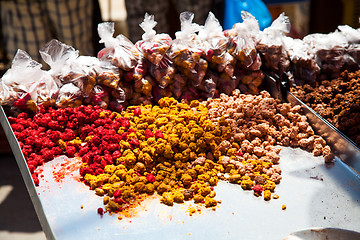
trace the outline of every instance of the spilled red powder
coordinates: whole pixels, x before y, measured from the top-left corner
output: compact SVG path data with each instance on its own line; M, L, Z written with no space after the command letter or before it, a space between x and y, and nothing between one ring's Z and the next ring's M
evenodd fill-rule
M78 174L81 163L81 159L77 158L72 158L70 159L64 158L64 161L53 166L54 170L52 171L53 177L56 182L61 182L63 181L65 177L69 176L76 180L80 182L80 178L79 174Z

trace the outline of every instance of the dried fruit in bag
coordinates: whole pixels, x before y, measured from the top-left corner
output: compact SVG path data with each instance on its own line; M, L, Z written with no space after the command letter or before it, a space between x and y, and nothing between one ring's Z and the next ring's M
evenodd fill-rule
M90 95L87 99L84 100L84 103L89 104L95 106L99 106L104 109L106 109L108 108L109 100L109 90L104 87L103 87L100 85L95 85Z
M41 69L42 65L31 59L31 57L24 51L18 50L13 60L11 67L3 76L1 81L3 91L0 98L2 99L3 105L8 105L13 108L22 111L38 112L38 104L45 104L48 106L54 105L55 99L58 92L58 87L55 81L48 72Z
M207 62L200 60L203 53L203 47L202 43L196 34L201 28L198 24L192 23L194 16L194 14L190 12L184 12L180 14L181 31L175 32L176 38L173 42L172 46L170 50L170 57L174 59L174 63L177 69L178 70L191 80L191 85L195 87L200 85L202 80L205 75L207 67Z
M149 72L152 77L156 80L158 85L162 88L166 87L171 83L173 82L174 75L176 71L172 61L168 54L165 54L161 61L159 65L149 64Z
M83 98L82 93L79 87L76 86L72 83L67 83L62 86L59 91L59 95L56 101L56 106L60 108L73 107L78 107L82 104Z
M259 38L260 38L259 42L257 46L257 50L260 54L262 58L263 65L270 70L280 73L287 71L290 64L287 54L283 46L284 45L283 41L285 34L290 31L290 24L289 19L283 12L278 18L274 20L270 27L266 28L261 33Z
M258 33L260 32L258 23L256 19L250 14L246 12L242 12L243 22L234 24L233 28L229 30L225 31L225 34L228 38L228 52L237 59L237 64L243 68L247 69L254 64L258 65L260 60L257 53L256 48L256 38Z
M227 43L228 39L224 34L222 27L212 12L210 12L206 20L203 28L199 31L198 35L200 40L201 40L204 47L204 54L205 58L209 63L220 64L226 64L226 60L224 56L227 51Z
M141 58L137 63L135 67L130 70L125 72L124 75L124 79L129 82L133 82L141 80L147 73L148 71L148 67L149 63L148 62L145 58Z
M96 83L96 74L95 69L98 61L95 57L85 56L79 56L78 51L71 47L57 40L53 39L45 45L39 51L43 59L51 68L49 72L56 80L60 81L59 87L64 84L72 83L81 89L82 93L84 97L88 97L91 93L92 89Z
M99 51L98 56L99 60L110 61L114 65L126 71L128 71L136 66L137 63L141 56L140 52L132 42L123 35L119 34L116 38L112 37L115 31L114 28L114 23L108 22L98 24L98 33L101 39L100 42L105 44L105 48Z
M146 59L153 64L156 65L160 64L163 57L170 47L171 47L172 41L171 37L167 34L163 33L164 34L156 34L156 32L153 28L155 27L157 23L154 19L154 16L146 13L144 19L142 23L140 23L140 27L144 30L144 34L142 36L142 40L138 41L135 45L139 48Z

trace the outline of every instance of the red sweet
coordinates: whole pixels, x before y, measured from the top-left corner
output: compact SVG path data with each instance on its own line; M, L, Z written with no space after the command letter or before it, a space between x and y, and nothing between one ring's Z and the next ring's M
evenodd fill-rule
M121 195L121 191L122 190L118 189L114 192L113 197L115 198L119 198Z
M56 121L52 120L48 122L48 127L51 129L55 130L59 129L59 123Z
M121 152L119 151L114 151L112 154L113 159L116 159L121 157Z
M240 151L239 150L236 154L236 155L241 157L242 155L243 157L243 153Z
M81 158L83 156L90 151L89 147L87 146L82 146L84 147L80 147L80 149L78 153L78 154Z
M39 180L37 174L32 174L32 176L35 186L39 186Z
M149 173L146 177L147 181L151 183L154 183L155 181L155 176L153 174Z
M99 168L95 170L95 175L103 174L104 172L105 171L101 168Z
M136 117L140 116L141 112L141 108L140 107L136 107L134 110L134 116L138 116Z
M119 204L123 204L124 202L121 198L117 197L117 199L116 197L114 201Z
M144 135L146 139L147 139L154 136L153 132L149 129L147 129L144 131Z
M140 142L137 140L139 139L133 138L129 141L131 148L132 149L139 148L140 146Z
M20 124L15 124L17 123L13 124L12 123L11 128L12 128L14 132L20 132L24 130L24 126Z
M98 208L97 211L98 214L103 215L104 211L103 208Z
M45 148L40 151L40 152L42 156L42 157L45 161L49 161L53 159L54 157L53 153L47 148Z
M69 129L68 130L67 127L61 135L61 139L65 141L70 141L74 139L75 139L75 134L73 130Z
M75 146L67 146L65 152L67 156L71 158L75 156L76 150Z
M157 130L155 134L155 138L157 139L160 138L164 138L164 137L163 133L159 130Z
M51 133L49 135L50 140L54 142L58 141L61 137L61 132L59 131L51 131Z
M55 146L57 147L53 147L51 150L53 155L56 156L63 154L63 151L59 148L61 147Z
M262 189L261 185L257 185L259 184L255 185L252 189L254 192L255 193L259 195L261 195L263 191L263 187Z

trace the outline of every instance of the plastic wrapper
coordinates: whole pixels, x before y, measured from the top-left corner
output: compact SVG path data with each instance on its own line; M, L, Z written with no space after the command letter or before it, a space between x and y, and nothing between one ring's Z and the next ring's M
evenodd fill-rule
M152 91L153 99L155 102L156 104L161 98L166 97L171 97L173 96L173 92L172 90L173 86L171 85L165 88L162 88L158 86L153 86Z
M240 69L235 72L235 78L239 80L237 87L238 88L239 88L242 93L249 94L258 94L261 90L261 86L264 78L264 74L262 70L254 71L240 70Z
M116 111L116 112L120 113L125 110L126 106L124 102L119 101L115 99L109 102L108 109L112 111Z
M181 31L175 32L176 38L173 42L171 49L170 57L174 59L174 64L178 70L184 74L191 81L191 85L195 87L200 85L202 80L205 75L207 67L207 61L201 61L201 57L203 53L203 46L196 33L202 28L197 23L192 23L194 16L194 14L190 12L184 12L180 14Z
M200 95L198 90L192 87L188 88L187 88L183 93L181 97L182 102L184 100L189 102L193 100L196 100L200 98Z
M81 89L81 91L84 97L88 97L96 83L96 73L94 69L96 67L91 64L96 62L96 58L92 57L86 56L79 57L78 51L71 47L57 40L53 39L40 49L40 53L43 59L51 68L49 72L56 80L60 81L61 85L68 83L72 83Z
M285 71L287 71L290 64L290 62L286 52L283 46L283 39L285 35L290 31L290 23L288 18L283 12L278 18L274 20L270 27L266 28L261 33L259 38L260 40L256 48L260 54L262 58L262 63L268 70L273 71L277 73L282 73Z
M142 40L138 41L136 45L141 51L146 59L153 64L156 65L160 64L163 57L170 47L171 47L172 41L171 37L167 34L163 33L164 34L156 34L156 32L153 28L155 27L157 23L154 19L154 16L146 13L143 21L139 26L144 30L144 34L142 36Z
M65 84L60 88L58 97L56 101L56 106L60 108L72 107L75 108L80 106L83 102L83 95L81 89L73 84L74 83L68 83L66 84Z
M100 106L102 108L107 109L109 104L110 98L109 90L104 87L100 85L95 85L90 95L87 99L84 100L84 103L89 104L96 106Z
M173 94L176 99L180 99L185 89L187 83L186 78L183 74L177 73L174 76L174 81L172 85L173 87L172 92L173 90Z
M116 89L118 88L123 71L121 70L117 67L108 62L102 61L101 62L96 70L97 74L97 75L96 79L98 84L101 84L108 87L112 89Z
M204 47L204 56L206 60L207 60L209 64L224 65L224 66L228 63L226 62L228 59L224 57L227 52L227 43L228 39L224 34L222 27L212 12L210 12L206 20L203 28L199 31L198 35L200 40L201 40Z
M98 24L98 33L101 39L100 42L105 44L105 48L99 51L98 56L100 60L110 61L114 65L126 71L128 71L136 66L141 54L134 44L128 39L124 35L120 34L114 39L113 35L115 31L114 28L114 23L110 22L106 22Z
M288 37L284 37L284 46L287 53L291 62L291 63L288 75L289 74L293 76L289 79L292 80L291 85L302 85L306 83L311 85L315 84L315 83L320 72L320 68L316 61L314 56L311 52L310 46L306 44L300 39L295 39Z
M115 90L111 92L111 94L115 99L119 99L122 98L123 102L127 101L131 99L132 99L134 92L134 85L135 84L124 81L120 81L118 88L118 90Z
M344 35L337 31L332 33L326 34L313 34L306 36L303 40L305 44L309 45L310 48L315 57L315 59L321 70L318 80L322 80L326 78L334 78L338 77L345 67L351 65L354 61L351 56L347 54L345 50L349 46L348 41Z
M223 62L219 64L209 63L209 68L210 68L219 72L224 72L228 75L232 77L234 73L234 69L236 64L236 60L230 53L226 52L223 56L224 60Z
M7 105L11 107L15 110L37 112L38 108L38 104L43 104L47 106L53 106L55 102L55 99L59 89L56 83L49 73L41 69L42 65L34 60L24 51L18 50L13 60L11 67L3 76L1 82L2 89L0 93L0 98L3 105Z
M237 59L237 64L243 68L246 69L255 63L255 65L259 65L254 61L259 61L258 55L256 49L256 35L259 30L259 26L257 20L250 14L246 12L242 12L243 22L234 24L233 28L224 32L225 35L228 39L228 52Z
M146 96L151 97L152 87L153 86L152 83L154 84L154 82L148 78L151 78L148 76L140 80L135 82L134 87L134 91L141 94Z
M207 99L208 98L213 98L215 95L217 90L215 81L211 78L207 78L205 77L201 84L198 88L200 90L204 93L206 93L202 95Z
M145 58L141 58L138 62L135 67L130 70L125 72L124 75L124 79L129 82L135 82L140 80L147 74L148 70L149 66L148 68L149 63L148 62Z
M149 67L149 72L152 77L156 80L158 85L162 88L166 87L173 82L174 75L176 71L172 60L169 56L168 54L165 54L161 61L159 65L150 64Z

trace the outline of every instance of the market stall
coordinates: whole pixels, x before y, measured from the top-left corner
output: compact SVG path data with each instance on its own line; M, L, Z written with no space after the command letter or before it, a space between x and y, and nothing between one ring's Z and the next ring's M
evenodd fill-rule
M360 31L346 26L340 26L338 31L325 35L310 35L301 40L286 37L290 24L284 13L269 27L260 32L257 20L247 12L242 14L243 22L235 24L231 30L223 31L217 19L210 13L204 27L192 22L194 14L187 12L180 14L181 29L173 40L166 34L158 34L153 29L156 24L154 16L146 15L141 26L144 31L143 39L134 44L122 35L114 36L114 26L111 22L99 24L98 31L105 48L99 52L97 57L79 55L75 49L54 39L39 51L50 68L47 72L24 51L18 51L10 68L0 81L1 122L18 164L46 236L50 239L90 239L122 237L126 239L207 239L212 238L281 239L294 232L314 228L336 228L359 232L360 168L360 152L358 139L360 120L359 112L360 100L356 73L347 73L359 69L358 49ZM289 85L292 89L324 89L324 78L341 80L335 87L352 101L338 112L350 122L344 128L324 119L325 105L311 109L289 92ZM354 126L350 132L345 131L350 126Z

